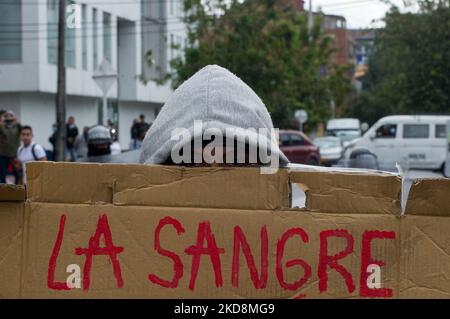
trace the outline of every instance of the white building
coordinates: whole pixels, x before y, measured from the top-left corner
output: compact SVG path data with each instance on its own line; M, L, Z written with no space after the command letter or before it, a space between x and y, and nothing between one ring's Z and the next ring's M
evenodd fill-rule
M66 66L67 116L73 115L80 130L85 126L90 126L98 123L101 115L102 93L92 78L94 70L106 58L118 73L118 79L108 94L108 118L116 122L119 129L119 141L124 149L128 148L130 140L130 128L134 119L144 113L148 122L152 122L162 105L171 93L170 85L158 85L153 81L142 81L143 78L150 79L159 77L170 68L169 62L177 53L172 47L171 42L182 44L186 35L185 25L180 20L183 14L181 6L182 0L86 0L69 2L80 6L81 26L73 28L66 27ZM55 99L57 79L57 30L58 0L0 0L0 109L10 109L14 111L22 124L31 125L34 129L35 141L51 149L48 139L52 132L52 126L55 122ZM152 53L153 67L146 66L149 49Z

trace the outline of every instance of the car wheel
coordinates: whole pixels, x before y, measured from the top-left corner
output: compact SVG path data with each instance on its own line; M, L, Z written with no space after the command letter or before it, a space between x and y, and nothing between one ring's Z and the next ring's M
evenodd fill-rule
M359 149L361 150L356 150L352 152L350 156L349 167L354 168L367 169L371 169L378 170L379 168L377 156L369 151L364 149Z
M319 163L318 162L315 158L311 158L307 161L307 165L314 166L318 166Z
M447 175L446 172L446 163L444 162L441 167L441 171L444 177L449 178L450 178L450 175Z

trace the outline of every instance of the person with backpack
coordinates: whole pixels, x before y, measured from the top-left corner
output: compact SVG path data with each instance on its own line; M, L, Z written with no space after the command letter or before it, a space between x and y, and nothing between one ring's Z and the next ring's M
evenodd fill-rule
M12 162L13 164L16 156L16 152L20 144L20 125L12 111L5 111L2 117L2 120L0 124L0 183L6 183L6 177L8 174L8 168ZM15 169L13 169L13 173L17 182L17 173Z
M21 127L20 132L20 139L22 144L17 151L17 155L19 170L22 169L22 179L24 186L26 183L26 163L33 161L46 161L47 157L45 149L40 145L33 142L33 132L31 126L26 125Z

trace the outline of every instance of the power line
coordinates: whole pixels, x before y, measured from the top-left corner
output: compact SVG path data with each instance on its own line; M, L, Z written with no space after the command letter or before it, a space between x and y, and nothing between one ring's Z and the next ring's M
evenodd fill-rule
M21 26L25 26L27 27L32 25L22 24L0 24L0 29L0 33L4 32L5 33L13 32L18 33L38 33L43 30L39 28L35 29L31 29L23 28L12 30L2 30L1 28L7 26L5 29L8 29L8 27L13 26L17 27ZM156 26L160 26L163 24L143 19L145 20L139 20L133 21L136 25L145 26L150 26L154 25ZM40 24L35 24L32 26L43 27L47 27L42 29L46 30L53 29L57 28L57 23L42 23ZM81 23L81 28L85 27L89 27L91 29L95 27L96 28L103 26L103 22L99 22L85 23ZM168 23L165 25L185 24L181 22L174 22ZM120 23L116 23L117 26Z
M157 23L162 23L166 22L173 23L183 23L183 19L187 18L185 17L187 16L180 16L164 18L153 18L149 17L141 16L139 20L132 20L124 19L125 20L133 22L134 21L140 21L144 20L147 21L152 20L152 22ZM35 23L0 23L0 27L3 26L30 26L51 25L58 25L58 22L39 22ZM87 21L89 22L84 22L89 25L96 23L100 25L102 24L102 21L97 22ZM120 19L122 19L119 15L118 17Z
M136 1L130 0L128 1L124 0L121 0L117 1L107 1L89 2L85 4L90 5L141 5L142 3L155 4L162 4L167 3L167 0L146 0ZM43 6L43 5L47 6L48 1L33 2L29 2L22 0L23 1L17 0L13 0L15 1L10 0L4 1L5 0L0 0L0 4L19 5L39 6ZM78 1L74 3L77 4L84 4L83 1ZM174 4L175 8L176 4Z
M121 5L141 5L142 3L157 4L168 3L167 0L143 0L137 1L131 0L125 1L127 0L120 0L116 1L107 1L91 2L85 3L82 1L78 1L74 4L98 5L112 5L116 4ZM41 1L37 3L36 2L15 0L0 0L0 4L23 5L34 5L32 6L41 5L47 5L47 1ZM322 7L330 7L349 4L360 2L362 0L353 0L351 1L346 1L327 4L323 4ZM181 0L179 0L178 4L174 2L174 7L181 5ZM378 2L381 0L370 0L373 1Z
M347 9L361 7L361 6L365 6L373 4L377 4L372 1L369 1L365 0L367 1L358 1L361 3L346 6L340 7L334 7L330 9L328 8L326 8L328 12L328 10L334 11L338 11Z
M51 40L57 40L57 35L53 36L33 37L22 37L16 41L5 42L0 40L0 45L13 44L18 44L24 41L28 41ZM115 33L111 32L110 35L112 37L118 37L122 35L141 35L159 33L163 33L159 31L160 30L154 31L142 31L138 32L121 32ZM65 36L66 40L68 39L89 38L87 39L99 38L103 38L103 35L98 35L89 34L87 35L76 35L72 36L68 35ZM164 33L181 32L187 30L184 28L182 29L176 29L168 30ZM5 39L8 40L10 39Z
M23 23L13 24L0 24L0 39L1 39L1 34L7 35L12 34L38 34L42 32L50 32L55 31L56 23L48 23L33 23L27 24ZM156 21L150 21L144 17L145 18L134 22L142 27L147 26L156 26L164 24L167 25L183 24L182 18L183 20L187 16L180 16L170 17L163 19L156 19ZM350 8L369 4L380 0L361 0L357 1L350 1L339 3L339 5L347 4L346 6L339 8L338 3L330 4L326 7L334 7L333 10L347 9ZM1 28L6 26L6 29L13 25L22 27L27 26L43 26L44 28L39 28L34 30L23 28L19 28L21 30L1 30ZM82 23L82 27L88 28L88 33L92 33L92 29L97 23L98 27L103 25L102 21L95 22L93 21ZM41 37L22 37L22 40L48 40L55 39L49 35ZM116 33L119 34L128 35L146 33L144 34L160 33L160 30L150 31L141 30L140 32L124 33ZM80 34L82 35L69 36L69 38L90 38L99 37L103 35L89 35ZM166 30L166 33L182 31L187 31L187 25L185 28L179 29ZM162 2L159 0L148 0L145 2ZM236 16L244 15L247 13L240 13L238 14L232 13ZM0 0L0 3L4 3L4 1ZM2 42L0 43L4 44L7 42ZM347 5L352 3L353 5ZM178 19L175 21L171 20Z
M367 2L378 3L381 1L379 0L353 0L351 1L341 2L326 4L320 5L318 6L327 8L343 6L354 4L358 4L362 2Z
M374 4L380 0L359 0L353 1L339 3L335 3L327 5L320 6L320 8L331 8L335 10L345 9L368 4L373 3ZM170 16L166 18L153 18L149 17L141 16L141 20L153 19L155 22L153 23L167 24L171 24L184 23L183 19L189 18L189 16L183 15L178 16ZM45 22L39 23L0 23L0 27L9 26L32 26L57 25L57 22ZM227 13L228 16L238 16L236 17L247 15L247 13ZM86 25L93 25L95 22L102 26L102 21L96 22L89 21L84 23ZM157 0L156 2L161 1ZM343 7L339 7L343 5Z

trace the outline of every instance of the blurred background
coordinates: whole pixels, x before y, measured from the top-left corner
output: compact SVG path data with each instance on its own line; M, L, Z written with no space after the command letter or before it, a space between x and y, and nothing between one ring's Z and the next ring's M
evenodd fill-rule
M252 87L265 103L280 134L280 146L292 163L399 171L414 177L442 177L450 175L450 45L450 0L325 0L97 0L73 1L51 0L0 0L0 153L8 164L7 172L14 170L13 150L18 144L9 137L15 125L31 125L34 141L44 147L48 159L84 162L89 129L101 123L110 131L111 156L104 161L135 162L143 138L173 90L206 64L218 64L229 69Z

